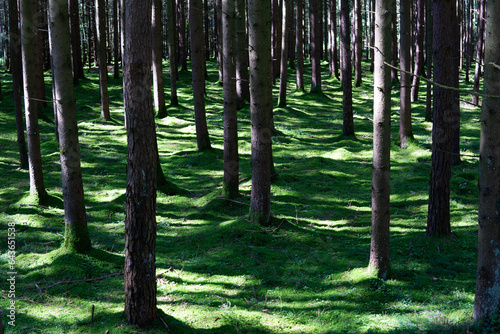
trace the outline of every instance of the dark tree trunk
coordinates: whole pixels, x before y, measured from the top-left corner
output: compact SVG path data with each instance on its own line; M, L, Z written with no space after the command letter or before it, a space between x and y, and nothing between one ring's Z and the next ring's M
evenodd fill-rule
M269 2L258 0L248 0L249 14L249 49L250 79L251 137L252 151L251 155L252 179L250 221L266 225L270 223L270 212L271 197L270 193L272 162L272 130L270 124L272 109L271 70L272 66L271 51L271 10Z
M153 84L154 108L158 115L164 115L167 113L165 104L164 85L163 77L162 58L162 0L153 0L152 19L152 62Z
M311 64L312 68L311 87L311 92L318 93L322 91L321 74L321 57L322 35L322 8L320 0L310 0L310 6L309 10L310 18L310 44Z
M235 31L235 0L225 0L222 4L223 52L223 70L224 124L224 168L223 187L224 193L227 198L234 198L238 196L239 176L238 142L237 121L237 96L236 91L235 40L236 36Z
M296 32L297 60L296 73L296 82L297 90L304 91L304 30L303 20L304 20L303 14L304 0L296 0L296 28L295 26Z
M390 233L390 143L391 126L390 122L391 116L391 71L384 63L390 63L392 37L393 33L392 24L394 12L393 0L375 0L375 35L374 84L373 157L372 196L372 228L369 266L378 277L386 279L390 274L390 249L389 245Z
M193 95L196 131L197 143L198 151L203 151L211 149L210 140L206 121L205 102L205 65L204 46L203 23L203 8L201 0L190 0L189 5L189 16L191 47L192 80L193 90Z
M187 54L186 31L186 25L185 4L185 0L177 0L177 13L176 17L177 21L178 43L178 60L181 71L187 71ZM202 20L199 24L203 25Z
M106 16L105 9L105 4L104 0L95 0L96 13L97 47L99 70L100 95L101 111L101 115L102 119L106 120L110 120L109 101L108 89L107 80L107 61L106 38L106 29L105 20Z
M40 30L42 22L41 20L43 16L40 9L40 4L38 0L32 0L32 2L34 17L29 20L32 20L31 24L33 24L37 29L33 36L34 68L33 67L34 73L35 87L34 96L38 105L38 112L41 113L46 105L47 97L46 99L45 88L44 76L43 63L43 59L42 36Z
M452 91L452 121L451 119L452 127L452 150L451 161L452 165L457 165L461 163L460 148L460 113L461 115L460 106L460 97L458 89L459 88L460 47L461 43L459 24L457 15L455 14L451 19L453 44L452 56L452 86L457 89ZM454 2L452 10L457 13L456 2Z
M349 14L349 0L341 0L340 18L341 24L341 38L340 42L342 59L341 64L342 77L343 97L343 134L346 136L353 136L354 134L353 114L352 103L352 72L350 42L350 36L351 32Z
M237 108L240 109L243 107L244 101L248 101L249 97L248 57L248 39L246 31L246 8L244 0L236 0L236 8L235 27L236 39L235 43L236 49L235 51L236 55L236 80L237 102Z
M282 2L285 0L272 0L272 61L273 83L274 84L276 79L280 76L281 46L282 34L282 25L281 21L282 13Z
M426 60L427 74L426 76L428 80L431 80L433 71L433 54L432 50L433 40L433 19L432 4L432 0L427 0L426 7L426 35L427 39L426 48ZM428 81L426 89L426 107L425 120L430 122L432 119L432 84Z
M471 12L471 6L472 0L468 0L467 3L466 19L467 25L466 24L467 29L466 40L466 56L465 81L468 82L470 81L469 74L471 65L472 57L472 49L473 51L472 42L472 26L473 22Z
M288 67L287 65L288 55L289 19L290 7L292 4L292 0L283 0L284 2L283 6L282 31L281 51L280 74L279 98L278 103L278 107L285 107L287 103L286 101L287 89L287 71Z
M84 78L84 74L82 58L81 41L80 30L79 9L78 0L70 0L69 3L70 23L71 39L72 70L73 80L74 84L78 84L79 80Z
M411 95L411 101L417 101L418 97L420 84L420 80L419 76L423 75L424 69L424 32L425 34L424 28L425 6L425 0L417 0L416 27L415 35L416 33L415 44L415 64L413 81Z
M295 43L296 37L295 22L294 3L292 0L292 4L290 6L289 18L288 31L289 34L288 39L289 43L288 44L288 53L289 65L290 69L294 70L296 69L295 64Z
M151 89L151 56L152 52L151 39L143 36L151 36L151 26L152 4L150 0L137 1L131 0L125 0L125 27L126 32L124 52L123 75L124 82L128 148L126 207L125 232L125 264L124 269L125 291L125 316L130 324L142 326L156 320L158 316L156 304L156 274L155 255L156 233L156 189L157 161L158 157Z
M362 79L362 66L361 68L362 60L362 25L361 4L361 0L354 0L355 7L354 5L355 19L354 35L355 41L354 40L355 53L354 51L355 57L355 86L358 87L361 85Z
M119 41L118 34L119 36L118 25L118 1L120 0L110 0L113 1L113 8L112 6L113 14L113 57L114 71L113 69L115 79L119 78L119 61L120 55L119 57L120 52Z
M52 51L53 88L54 96L54 107L57 111L58 117L58 127L63 197L65 216L65 229L64 248L82 253L91 249L91 243L87 225L82 177L80 162L80 152L78 134L76 103L73 85L73 72L71 64L70 34L69 25L68 3L55 0L49 0L50 36Z
M337 40L337 0L329 0L330 20L330 63L329 61L330 67L330 75L333 76L333 75L338 79L340 78L339 71L338 61Z
M500 167L500 107L498 96L500 96L500 69L499 65L500 53L500 46L498 42L498 31L500 31L500 4L498 0L488 0L485 50L484 93L490 96L484 96L481 115L481 129L479 175L478 242L478 265L473 316L475 322L490 322L497 316L500 299L500 275L500 222L500 176L498 172Z
M474 77L474 83L473 92L479 92L480 81L481 73L481 67L483 60L484 36L485 27L486 5L486 0L479 0L479 16L477 24L478 26L477 34L476 55L476 61ZM471 102L475 105L479 105L479 95L474 95Z
M169 59L170 81L170 92L171 90L170 105L173 106L178 106L177 85L176 83L177 77L176 45L175 40L175 20L174 16L175 10L175 5L174 1L167 1L166 5L168 30L168 37ZM159 115L159 117L165 117L166 115Z
M222 33L223 35L222 27L222 0L215 0L215 20L214 18L215 23L216 33L215 35L216 39L215 44L216 42L216 48L217 66L219 74L219 81L222 85L223 79L223 68L222 59L223 55L222 44Z
M210 61L210 33L209 28L210 24L209 19L209 13L208 0L204 0L204 33L205 41L204 39L205 47L205 59L206 61ZM244 0L243 3L244 5Z
M452 132L451 116L453 100L453 91L434 85L434 91L432 143L431 174L429 189L429 201L427 226L426 235L446 235L451 233L450 218L450 195ZM453 33L452 25L450 23L452 16L457 14L453 11L453 0L433 0L434 25L433 48L434 70L434 81L442 85L452 86ZM450 20L443 19L450 18Z
M411 114L411 76L409 73L411 69L411 64L410 51L411 43L410 30L411 25L410 12L411 4L410 0L400 0L400 66L402 70L400 76L401 76L400 93L400 126L399 128L400 146L403 150L408 148L408 142L413 138Z

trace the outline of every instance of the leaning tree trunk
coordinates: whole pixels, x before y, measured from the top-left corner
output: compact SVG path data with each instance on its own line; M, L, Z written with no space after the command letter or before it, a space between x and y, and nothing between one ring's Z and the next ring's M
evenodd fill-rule
M252 150L251 154L252 178L250 221L266 225L270 223L270 212L271 197L270 193L272 162L272 130L270 124L272 109L272 95L271 84L272 80L271 47L271 10L269 2L260 0L249 0L248 4L249 32L250 96L251 122L251 140Z
M60 0L49 0L50 37L52 52L53 88L55 109L58 115L58 127L61 167L62 184L65 218L65 225L64 248L81 253L91 250L91 243L87 225L82 176L80 162L80 152L78 136L76 105L73 83L73 72L71 64L70 33L69 26L68 3Z
M390 156L391 126L390 122L391 114L391 71L385 64L391 61L390 57L392 48L392 20L394 0L375 0L375 37L374 82L373 155L372 196L372 225L369 268L375 272L379 278L387 278L390 273L390 250L389 246L390 230Z
M478 252L478 264L475 299L473 315L476 322L492 320L498 313L498 309L500 302L500 206L499 200L500 196L500 176L498 172L500 168L500 105L500 63L500 45L498 41L498 31L500 31L500 2L496 0L488 0L485 49L484 93L481 117L480 158L479 165Z
M125 228L125 265L124 269L125 291L125 316L130 324L142 326L153 321L158 318L156 295L156 272L155 257L156 235L156 187L157 163L158 158L151 90L151 61L152 47L150 38L143 38L151 35L151 25L152 5L151 0L125 0L125 27L126 32L123 63L124 97L127 121L128 158L127 169L126 213Z

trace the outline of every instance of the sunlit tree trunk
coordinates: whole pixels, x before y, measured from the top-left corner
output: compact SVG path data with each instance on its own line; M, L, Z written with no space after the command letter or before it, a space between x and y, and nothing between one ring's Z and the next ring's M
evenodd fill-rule
M246 4L245 0L237 0L236 3L235 31L236 35L236 40L235 44L236 48L235 52L236 54L236 79L237 101L237 108L240 109L243 107L244 101L248 101L249 97L248 57L248 39L246 29Z
M80 150L79 145L75 94L74 93L71 59L69 18L68 11L68 2L59 0L49 0L50 42L51 40L54 102L58 117L58 127L62 183L65 218L65 228L64 247L81 253L92 249L87 224L82 176L80 164Z
M410 49L411 45L410 28L411 24L410 17L410 10L411 4L410 0L400 0L400 66L402 70L400 75L401 79L400 84L400 124L399 128L400 146L403 150L408 148L408 142L413 138L411 114L411 84L412 82L410 72L411 68Z
M483 321L487 322L497 315L500 302L500 184L500 131L500 74L500 45L498 41L498 31L500 31L500 2L496 0L488 0L485 48L484 93L481 116L481 127L479 173L478 244L478 264L475 299L473 315L476 322Z
M478 26L477 31L476 56L476 61L474 77L474 85L473 89L475 92L479 92L480 81L481 73L481 67L483 60L484 36L485 27L486 5L486 0L479 0L479 15L477 25ZM479 95L474 95L471 102L475 105L479 105Z
M296 40L297 52L296 81L296 86L298 91L304 91L304 31L303 19L304 21L303 12L304 0L296 0L295 4L296 8Z
M101 117L105 120L110 120L109 101L108 87L107 83L108 79L107 64L106 35L106 28L105 19L106 17L104 0L95 0L96 14L97 44L96 42L97 47L99 70L100 104L101 102Z
M391 125L390 121L391 115L391 71L384 63L390 63L392 50L392 21L394 0L375 0L375 43L374 76L374 97L373 142L373 165L372 188L372 225L369 268L380 278L387 278L390 273L390 249L389 245L390 231L390 157Z
M165 115L166 113L163 76L162 57L162 0L153 0L152 19L152 62L153 84L154 108L158 115Z
M152 4L151 0L125 0L125 27L126 32L123 63L124 97L127 121L127 131L128 151L125 230L125 263L124 270L125 292L125 316L130 324L143 326L157 319L155 245L156 247L156 186L157 164L158 158L151 88L151 56L152 52L151 39L144 36L151 36L151 26Z
M281 53L280 72L280 79L279 94L278 107L285 107L287 103L286 101L287 89L288 50L288 39L289 35L288 31L289 25L289 17L290 7L292 3L291 0L283 0L282 25Z
M423 75L424 65L424 30L425 0L417 0L416 23L416 28L415 35L416 33L415 44L415 61L414 74L411 95L411 101L417 101L418 97L420 84L420 80L419 76Z

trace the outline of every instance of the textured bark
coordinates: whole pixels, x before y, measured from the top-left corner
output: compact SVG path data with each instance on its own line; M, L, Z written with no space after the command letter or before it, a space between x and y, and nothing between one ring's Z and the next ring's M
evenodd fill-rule
M272 25L271 29L272 47L272 62L273 82L274 85L276 78L280 77L280 71L281 55L282 25L281 21L282 13L282 2L285 0L272 0Z
M362 70L361 66L362 54L362 29L361 0L354 0L354 12L355 18L354 23L355 21L354 30L354 39L355 59L354 63L355 71L355 86L358 87L361 85L362 79Z
M25 136L24 131L22 104L22 70L21 49L21 45L18 14L18 4L17 0L9 0L9 20L10 32L11 64L12 84L16 121L17 140L19 152L20 166L21 169L28 169L29 167Z
M175 22L174 15L175 11L174 2L176 1L167 1L166 6L168 30L168 39L169 59L170 81L170 92L171 90L170 105L173 106L178 106L177 87L176 81L177 79L177 65L176 56L175 29ZM163 117L167 115L165 115L158 115Z
M372 188L372 223L370 255L369 267L381 278L387 278L390 273L390 249L389 245L390 231L390 140L391 126L390 122L391 114L391 77L390 70L383 62L389 62L392 48L392 21L394 0L375 0L375 43L374 76L374 100L373 139L373 165Z
M118 12L118 1L120 0L110 0L114 3L112 4L113 24L113 62L114 68L113 70L115 79L119 78L119 62L120 54L119 37Z
M123 70L127 124L128 156L127 169L126 212L125 229L125 265L124 269L125 291L125 315L130 324L142 326L157 319L156 294L156 275L155 254L156 232L156 198L157 148L151 88L151 56L152 52L151 39L143 36L151 36L151 25L152 5L151 0L136 1L132 0L125 0L126 30Z
M432 50L433 38L433 29L432 6L432 0L426 0L426 37L427 41L426 46L426 57L427 79L431 80L433 72L433 54ZM426 93L426 107L425 120L430 122L432 119L432 84L429 82L427 82Z
M78 136L76 105L73 83L73 74L71 57L68 6L67 0L49 0L49 7L50 37L52 53L53 87L55 108L58 115L58 127L63 197L65 216L65 230L64 247L79 252L84 252L92 249L87 225L82 177L80 162L80 152Z
M481 115L480 157L479 166L478 251L478 267L474 308L473 316L475 321L489 321L492 317L497 315L500 300L500 176L498 172L500 168L500 98L484 96ZM500 2L496 0L488 0L485 49L484 93L487 95L500 96L500 46L498 42L498 32L500 28Z
M480 81L481 73L481 66L483 61L484 35L485 27L486 5L486 0L479 0L479 15L477 25L478 27L477 32L476 55L476 61L474 77L474 83L473 92L479 92ZM471 102L475 105L479 105L479 95L474 95Z
M189 13L191 48L192 81L193 91L193 96L195 119L197 143L198 151L203 151L211 148L209 135L206 121L205 102L204 98L205 94L205 63L204 46L202 1L200 0L189 0Z
M43 205L48 199L48 195L45 189L44 184L40 145L40 137L38 121L38 103L34 100L38 97L35 95L36 89L35 83L36 77L35 73L34 50L35 41L38 37L37 32L38 27L32 18L34 13L31 0L20 0L21 33L22 60L23 70L24 96L24 101L26 124L26 134L28 146L29 171L30 181L30 192L36 201Z
M278 103L278 107L285 107L287 103L286 101L287 93L287 86L288 52L288 39L289 35L288 31L289 25L289 19L290 7L293 3L289 0L284 0L282 16L283 14L282 23L283 27L282 28L281 51L280 72L279 98Z
M186 25L185 4L185 0L177 0L177 13L176 17L177 21L178 43L177 42L178 48L178 63L181 71L187 71L187 54L186 31ZM202 21L198 22L198 23L202 24Z
M78 80L84 78L81 44L80 28L79 11L78 0L69 0L70 25L71 39L72 70L73 80L76 85L80 81Z
M234 198L238 195L239 177L238 140L237 125L237 98L236 91L235 40L235 0L223 0L222 5L223 49L223 73L224 121L224 175L223 179L224 193L227 198Z
M409 141L413 138L411 117L411 85L412 81L409 73L411 69L411 62L410 53L411 41L410 32L411 28L410 13L411 4L410 0L400 0L400 66L403 71L401 71L400 96L400 124L399 128L400 146L403 149L407 149Z
M32 50L33 54L32 59L34 63L33 71L34 87L34 96L38 105L38 112L41 113L46 105L47 97L46 99L43 64L43 54L41 30L42 20L43 15L40 10L40 2L37 0L32 0L32 7L33 17L30 18L31 22L30 23L36 30L33 31L33 48Z
M350 136L354 135L353 111L352 104L352 74L351 53L350 44L351 46L350 36L351 32L349 14L350 11L349 6L349 0L341 0L340 19L341 23L341 38L340 43L342 60L341 62L343 97L343 135Z
M330 75L332 76L334 75L337 79L340 77L339 72L338 60L337 41L337 0L329 0L329 9L330 13L329 17L330 23L330 54L329 65Z
M210 61L210 28L209 13L208 0L204 0L203 4L204 6L204 12L203 10L204 18L204 33L205 53L205 59L206 61Z
M104 0L95 0L96 13L97 47L99 70L99 77L101 112L101 117L105 120L110 120L109 101L107 79L107 61L106 38L106 19L105 4Z
M215 0L215 16L214 21L216 31L215 35L216 41L215 40L216 46L216 53L217 65L219 76L219 81L222 85L223 77L223 66L222 61L223 63L222 56L223 58L222 41L223 34L222 27L222 0Z
M250 221L266 225L270 223L270 194L272 159L272 147L270 122L272 110L272 94L271 85L272 81L271 46L271 10L269 2L258 0L248 0L249 15L249 53L250 75L250 98L251 120L251 140L252 150L251 155L252 177Z
M296 77L296 86L298 91L304 91L304 30L303 20L304 20L303 14L304 0L296 0L296 24L295 28L296 30L296 41L297 51L296 58L297 56Z
M461 113L460 106L459 81L460 55L460 49L461 41L458 17L455 13L451 22L452 28L453 47L452 54L452 86L456 88L457 90L452 91L452 113L451 117L452 129L452 150L451 161L452 165L457 165L461 163L460 140L460 121ZM453 7L452 11L457 14L457 9L456 2L452 2Z
M166 115L164 88L162 61L162 0L153 0L152 19L152 62L153 84L154 108L158 115Z
M426 235L446 235L451 233L450 218L450 195L452 134L451 129L451 123L453 96L453 91L438 86L434 86L432 145L431 172L431 178L429 188L429 198L428 215ZM453 0L433 0L434 24L433 48L434 70L434 82L444 85L452 86L453 29L451 24L453 15L457 15L453 10Z
M237 0L236 3L235 31L236 35L236 40L235 44L236 48L235 52L236 54L236 79L237 101L237 109L242 109L244 101L249 101L249 96L248 57L248 39L246 31L246 4L245 0Z
M411 95L411 100L414 101L418 100L419 89L420 85L420 80L419 76L423 75L424 65L424 30L425 4L425 0L417 0L416 9L417 9L416 13L415 48L415 61L414 74Z
M311 65L312 69L311 86L311 92L322 92L321 73L321 57L322 35L322 8L320 0L310 0L309 15L310 13L310 43Z

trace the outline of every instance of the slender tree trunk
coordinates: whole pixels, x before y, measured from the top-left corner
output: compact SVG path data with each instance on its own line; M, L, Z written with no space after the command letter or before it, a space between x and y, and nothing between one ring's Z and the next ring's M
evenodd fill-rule
M82 177L80 162L80 153L77 122L76 103L73 85L73 72L71 64L70 33L69 26L68 1L49 0L50 38L52 49L52 61L54 102L58 117L58 127L61 167L62 186L65 216L65 232L64 247L70 250L74 250L80 253L85 252L91 249L91 243L87 225Z
M81 41L80 30L79 9L78 0L69 0L70 25L71 37L71 45L72 65L73 81L75 85L78 84L79 80L84 78L83 64L82 60Z
M178 41L178 59L181 72L182 71L187 71L187 54L186 31L186 25L185 4L185 0L177 0L177 13L176 17L177 21ZM202 20L199 24L203 25Z
M237 102L237 108L240 109L243 107L244 101L248 101L249 97L248 57L248 40L246 30L246 11L245 0L236 0L236 8L235 27L236 39L235 43L236 49L235 51L236 55L236 80Z
M354 32L355 39L354 43L355 49L355 86L360 87L362 80L362 70L361 66L362 62L362 25L361 4L361 0L354 0L355 23Z
M454 90L452 93L452 150L451 161L452 165L457 165L461 163L460 142L460 113L461 115L460 106L460 95L458 90ZM455 13L451 22L452 28L453 47L452 54L452 86L458 89L459 87L460 49L461 41L458 17ZM457 6L456 2L453 2L453 12L457 13Z
M304 91L304 38L304 28L303 21L304 19L303 14L304 0L296 0L295 4L296 6L296 37L297 55L296 78L296 82L297 90Z
M483 53L484 43L485 18L486 14L486 0L479 0L479 16L477 25L478 25L477 35L476 54L476 61L474 79L474 83L473 92L479 92L480 81L481 73L481 69ZM472 103L475 105L479 105L479 95L473 95Z
M390 58L392 47L392 21L394 0L375 0L375 38L374 83L373 156L372 197L372 228L369 267L381 278L387 278L390 274L390 249L389 245L390 231L390 140L391 126L390 122L391 114L391 71L384 63L390 63Z
M311 58L312 74L311 93L319 93L322 91L321 74L321 56L322 34L322 8L320 0L310 0L309 4L310 4L309 10L310 18L310 48Z
M214 22L215 20L216 33L215 35L216 39L215 44L216 42L216 48L217 66L219 73L219 81L221 85L223 81L223 72L222 55L223 57L222 42L223 35L222 26L222 0L215 0L215 17Z
M204 0L204 12L203 10L204 16L204 33L205 41L204 39L205 47L205 59L206 61L210 61L210 35L209 28L210 24L209 17L209 13L208 0Z
M411 4L410 0L400 0L400 66L403 71L401 72L400 97L400 121L399 134L401 143L400 146L403 150L408 148L408 141L413 140L411 113L411 84L412 80L410 74L405 72L410 72L411 68L410 47L411 47L410 26L411 26L410 11Z
M162 0L153 0L152 19L152 62L153 84L154 108L159 116L163 116L167 113L165 104L164 85L163 77L162 58Z
M330 75L332 76L334 75L338 80L340 76L339 71L338 61L337 40L337 0L329 0L330 6L329 5L330 15Z
M35 41L38 37L37 32L38 27L32 20L34 14L31 0L20 0L21 33L22 60L23 70L24 96L24 104L26 116L26 131L28 147L29 170L30 180L30 192L38 204L46 204L49 198L44 185L40 144L40 135L38 121L38 103L35 101L37 97L35 94L36 89L35 84L36 77L35 72L34 51Z
M398 72L395 67L398 67L398 60L399 56L398 47L398 39L397 34L398 30L397 21L397 15L395 14L393 16L393 29L394 33L392 36L393 40L392 45L392 64L393 68L391 68L391 79L393 83L397 83L399 82L398 77ZM397 8L396 2L393 2L393 13L397 13L396 12L396 6Z
M236 12L235 7L236 5L235 0L223 0L222 5L223 49L223 73L224 117L224 176L223 180L224 186L224 193L227 198L234 198L238 196L239 176L238 142L237 119L236 71L235 60L236 57L235 42L236 35L235 30L235 18Z
M43 109L46 105L47 97L46 99L43 65L43 58L42 39L40 30L42 22L41 20L43 16L40 10L40 4L38 0L32 0L32 5L34 16L29 20L32 20L31 24L35 26L37 30L33 37L33 45L34 59L33 57L34 65L34 73L35 87L34 96L38 104L38 112L42 114Z
M205 102L204 98L205 94L205 66L204 45L202 4L201 0L189 0L189 14L191 49L192 79L194 102L194 106L196 129L197 143L198 151L203 151L211 149L210 140L207 126L205 108Z
M431 174L429 189L429 201L427 226L426 235L446 235L451 233L450 218L450 187L451 171L452 129L451 117L453 98L453 91L434 85L434 93L432 143ZM442 18L450 18L454 15L452 2L456 0L433 0L434 24L433 48L434 70L434 79L436 83L448 86L452 86L453 31L452 26L449 21Z
M158 157L151 89L151 56L152 52L151 39L143 36L151 36L151 26L152 4L150 0L135 1L131 0L125 0L125 27L126 31L123 70L127 124L128 152L127 175L127 189L125 231L125 265L124 269L125 291L125 315L130 324L142 326L156 320L158 316L156 304L156 274L155 255L156 233L156 187L157 163Z
M295 63L295 46L296 46L294 42L296 39L295 33L296 35L295 24L294 2L293 0L290 6L290 11L288 15L289 16L288 33L289 33L288 40L288 45L289 65L290 69L295 70L296 70Z
M341 38L340 43L342 59L341 64L343 95L343 134L346 136L353 136L354 134L353 112L352 105L352 73L351 54L350 47L351 43L350 38L351 31L350 26L349 11L349 0L341 0L340 20L341 22Z
M472 0L468 0L467 3L466 19L467 25L467 33L466 52L466 56L465 81L468 83L470 79L469 76L470 69L471 65L472 55L472 23L471 6Z
M484 94L495 97L484 96L481 115L481 128L479 174L478 243L478 264L475 299L473 315L476 322L483 321L487 323L498 314L498 309L500 301L500 238L500 176L498 172L500 168L500 117L500 69L499 65L500 53L500 45L498 41L498 31L500 31L500 2L496 0L487 0L487 16L485 48Z
M433 67L433 54L432 50L433 40L433 19L432 4L432 0L427 0L426 17L426 33L427 37L426 54L427 79L430 80L432 79ZM427 82L426 93L426 107L425 120L430 122L432 119L432 86L430 82Z
M276 78L280 77L281 50L282 30L282 25L281 21L282 15L282 2L285 0L272 0L272 36L271 34L272 42L272 60L273 82L274 85Z
M424 65L424 30L425 0L418 0L417 3L416 23L415 54L415 64L413 81L411 95L411 101L417 101L419 92L420 82L419 76L423 75Z
M119 52L120 49L119 44L119 40L118 35L119 37L118 24L118 1L120 0L110 0L113 1L113 8L112 6L113 14L113 57L114 71L113 69L115 79L119 78L119 57L120 59Z
M104 0L95 0L96 13L97 47L99 68L99 72L101 112L101 118L107 121L110 120L109 101L107 78L108 74L107 69L107 56L106 43L105 6Z
M178 106L177 86L176 82L177 78L176 46L175 39L175 21L174 17L175 9L175 1L167 1L166 6L167 11L168 35L169 60L170 80L170 92L171 90L170 105L173 106ZM161 116L167 116L165 115L158 115Z
M250 81L251 135L252 151L251 155L252 177L250 220L255 223L266 225L270 223L270 212L271 197L270 193L272 162L272 130L269 125L272 111L272 94L271 85L272 81L271 38L271 10L269 2L258 0L248 0L249 14L249 47Z
M292 3L290 0L283 0L283 6L282 31L281 52L280 77L279 96L278 107L285 107L287 103L286 99L287 91L286 93L287 85L287 71L288 67L287 65L288 55L289 19L290 7Z

